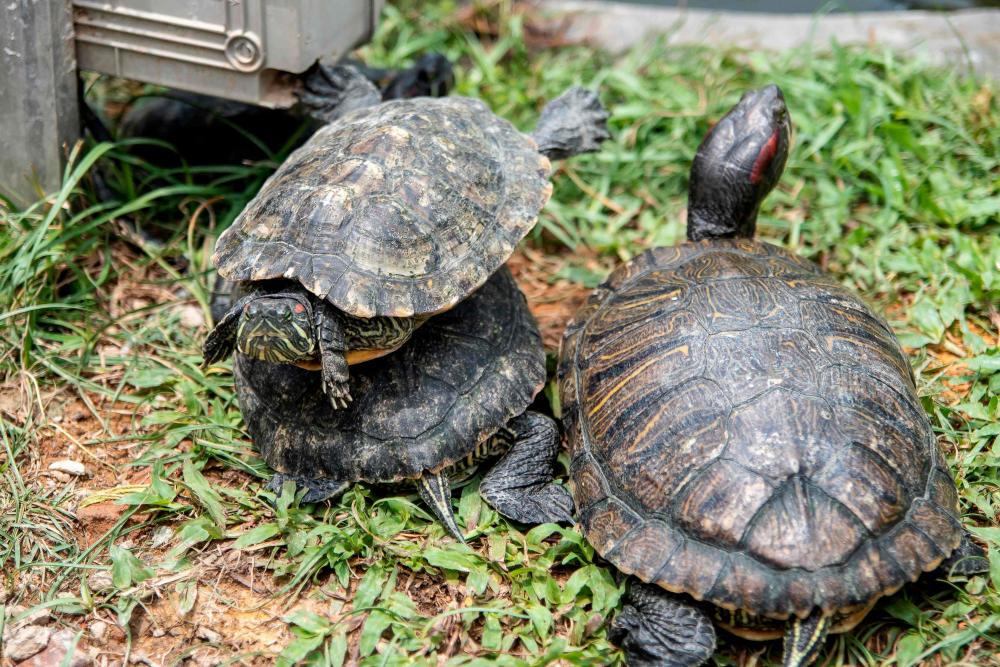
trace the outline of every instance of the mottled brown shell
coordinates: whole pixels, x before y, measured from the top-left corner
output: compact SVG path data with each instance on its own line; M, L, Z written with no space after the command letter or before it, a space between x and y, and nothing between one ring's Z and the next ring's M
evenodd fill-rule
M454 97L437 99L422 98L389 102L353 113L321 129L280 167L217 243L213 260L221 276L235 281L253 281L284 277L297 279L304 287L346 312L358 317L423 315L444 311L469 295L503 264L534 223L551 192L549 160L538 152L535 141L495 115L479 100Z
M352 367L350 381L352 402L346 409L334 410L321 387L320 373L288 365L258 361L236 353L234 367L236 388L244 420L258 450L271 468L294 475L343 481L390 482L417 478L425 471L447 466L474 452L476 446L526 410L546 378L545 355L538 329L523 297L506 266L501 268L479 290L452 310L428 320L402 348L392 354Z
M960 539L955 486L916 393L910 368L887 324L854 295L808 262L772 245L746 240L712 240L649 251L618 269L591 297L569 326L562 344L559 374L576 502L587 537L599 553L626 573L714 604L774 618L803 617L816 607L828 612L860 609L936 566L955 549Z

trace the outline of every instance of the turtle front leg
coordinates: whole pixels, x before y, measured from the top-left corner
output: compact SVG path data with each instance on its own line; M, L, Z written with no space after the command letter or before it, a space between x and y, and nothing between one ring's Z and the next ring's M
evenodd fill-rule
M322 386L334 409L346 408L351 399L349 387L349 369L345 354L345 337L343 327L339 317L333 307L324 301L318 304L314 309L316 336L320 357Z
M217 325L208 335L203 345L203 366L209 366L231 355L236 347L239 321L245 306L254 299L254 295L248 295L236 301L220 319Z
M613 620L608 638L623 649L628 667L693 667L706 663L715 651L716 639L714 627L709 617L697 606L682 597L668 592L657 586L631 581L623 610Z
M552 419L535 412L528 412L511 420L507 427L515 433L515 442L504 456L484 477L480 485L480 496L492 507L509 519L528 524L572 521L573 500L565 487L554 483L555 462L559 446L558 428Z
M563 159L587 152L598 151L602 142L610 137L606 124L609 114L600 101L596 92L574 86L544 107L535 130L532 135L538 145L539 152L551 159Z
M355 67L343 64L331 65L320 62L315 65L303 75L302 82L303 89L298 93L299 101L309 115L325 123L330 123L348 113L355 110L375 106L381 102L383 96L376 86Z

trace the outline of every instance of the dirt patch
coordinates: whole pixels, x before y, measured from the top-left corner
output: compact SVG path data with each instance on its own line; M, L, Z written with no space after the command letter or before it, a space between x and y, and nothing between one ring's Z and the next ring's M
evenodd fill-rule
M554 351L558 349L565 326L585 301L592 290L558 276L569 260L561 255L547 255L529 248L522 248L514 254L508 262L508 266L526 297L531 311L537 320L547 351Z

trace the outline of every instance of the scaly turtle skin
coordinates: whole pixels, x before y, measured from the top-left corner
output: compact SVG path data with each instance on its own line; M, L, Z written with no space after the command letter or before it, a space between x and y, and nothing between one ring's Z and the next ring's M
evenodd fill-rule
M505 262L520 239L530 230L551 193L549 156L561 158L596 149L606 136L606 114L594 93L574 87L545 107L535 132L529 137L492 113L482 102L467 98L418 99L381 102L378 90L352 67L322 69L329 86L311 97L303 95L303 103L331 104L328 124L289 157L218 241L213 259L221 277L242 283L247 296L236 302L204 343L206 363L214 363L235 349L263 360L320 365L324 389L334 406L343 407L350 399L347 351L357 351L366 360L399 348L426 317L450 309L474 291ZM261 294L255 285L268 280L286 280L281 289ZM366 319L374 322L371 333L350 336Z
M752 240L757 206L779 177L787 155L789 124L781 92L772 86L746 95L704 140L692 168L688 244L648 251L617 269L593 294L568 327L561 348L559 374L576 507L588 540L606 560L639 579L612 631L632 665L697 665L709 659L715 644L712 622L751 640L785 636L785 665L804 665L815 659L826 633L850 630L878 600L954 556L970 556L958 566L965 573L984 566L960 525L956 488L917 395L910 367L889 326L860 299L809 262L773 245Z
M528 523L570 520L572 505L566 488L551 483L558 446L557 429L551 419L526 410L546 379L544 352L537 327L506 267L456 308L429 320L402 349L392 354L356 367L349 382L355 399L348 408L335 411L323 395L320 374L289 365L265 362L237 353L234 368L240 407L253 441L267 463L278 472L272 486L277 489L289 478L304 489L307 502L335 496L357 481L383 484L416 481L420 494L453 535L463 538L452 514L449 483L487 457L503 455L503 459L489 471L480 486L484 499L505 516Z

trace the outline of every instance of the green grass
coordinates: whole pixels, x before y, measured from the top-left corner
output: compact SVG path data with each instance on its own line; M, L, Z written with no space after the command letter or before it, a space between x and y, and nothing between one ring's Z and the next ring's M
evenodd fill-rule
M254 605L274 605L284 663L340 664L347 653L363 665L446 664L603 664L617 658L600 621L614 615L623 583L572 528L544 526L525 531L510 525L478 500L475 481L456 496L460 524L478 529L468 548L452 542L413 496L385 497L359 485L333 505L300 506L289 496L269 497L260 484L268 475L242 428L229 373L199 368L203 330L184 324L182 306L206 311L211 245L283 156L252 166L165 170L144 166L125 143L85 147L74 154L61 191L23 212L4 211L0 237L0 408L0 580L10 604L45 605L64 623L82 628L97 617L122 623L136 647L149 639L144 617L166 605L195 625L211 594L220 607L243 611L247 605L213 584L249 572L269 584L277 603L260 593ZM762 209L759 235L815 260L886 314L911 354L924 402L957 477L966 520L991 548L992 573L963 583L913 585L882 603L856 631L828 642L824 657L830 665L997 664L1000 650L1000 351L1000 111L996 87L877 50L836 48L824 53L752 54L654 44L616 58L584 48L536 49L525 44L525 19L503 2L485 11L499 35L482 42L456 23L451 2L389 7L376 41L361 54L372 63L396 65L426 50L441 50L458 63L458 94L477 96L522 127L529 128L543 102L571 84L597 86L612 112L613 139L601 153L566 162L555 176L555 195L529 243L563 259L562 277L593 287L609 267L649 246L680 241L689 162L703 133L749 87L775 81L783 88L797 130L785 177ZM72 451L95 475L72 486L45 484L43 460L66 450L73 426L59 416L66 405L80 405L92 427ZM75 520L81 488L84 502L114 499L125 510L87 545ZM774 663L780 648L723 638L718 664ZM167 243L141 251L121 240L122 221L165 235ZM103 204L95 195L93 164L98 162L116 198ZM98 590L86 583L97 570L110 573L112 585Z

